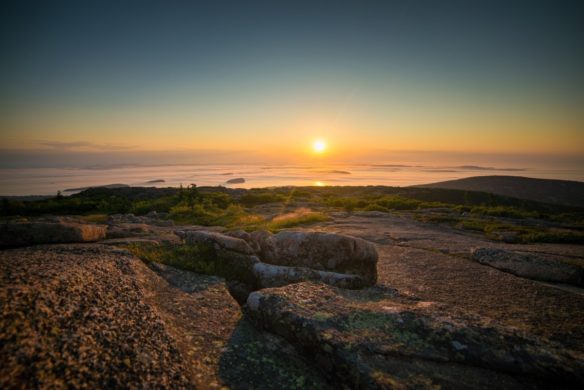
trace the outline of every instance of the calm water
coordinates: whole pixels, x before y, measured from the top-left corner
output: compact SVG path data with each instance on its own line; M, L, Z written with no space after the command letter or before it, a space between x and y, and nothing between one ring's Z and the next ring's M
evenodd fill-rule
M200 185L220 185L245 188L294 185L298 186L347 185L373 185L406 186L483 175L513 175L540 178L560 179L584 181L584 169L548 169L524 168L515 170L468 166L376 165L337 165L324 167L277 165L174 165L172 166L151 166L125 167L106 169L74 169L54 168L0 169L0 195L50 195L68 189L117 183L135 186L150 186L163 187L195 184ZM235 178L245 178L245 184L228 184L227 180ZM164 182L148 183L153 180L164 180Z

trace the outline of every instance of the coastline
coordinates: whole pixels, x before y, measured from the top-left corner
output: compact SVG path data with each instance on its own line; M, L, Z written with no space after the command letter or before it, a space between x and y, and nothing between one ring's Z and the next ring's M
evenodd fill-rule
M58 191L68 194L76 192L66 190L117 184L132 186L176 187L194 184L201 186L223 186L231 188L260 188L290 186L353 186L374 185L397 186L401 187L427 184L476 176L501 175L514 175L542 179L552 179L584 181L584 169L571 168L551 169L462 165L437 166L425 165L389 164L331 165L323 167L280 165L254 165L211 164L203 165L130 166L101 168L0 168L0 196L56 195ZM242 178L246 181L242 183L227 183L232 178Z

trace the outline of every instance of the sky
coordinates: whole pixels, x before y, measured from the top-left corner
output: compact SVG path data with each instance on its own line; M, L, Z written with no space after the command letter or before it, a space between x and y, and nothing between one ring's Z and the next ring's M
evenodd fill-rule
M391 161L401 154L425 152L437 155L469 155L544 156L551 160L584 157L584 4L580 1L361 1L60 1L2 1L0 16L0 86L0 161L68 161L73 164L91 154L91 159L109 161L114 156L137 160L164 155L164 161L179 160L247 160L302 161L315 159ZM311 147L316 138L326 141L327 151L316 157Z

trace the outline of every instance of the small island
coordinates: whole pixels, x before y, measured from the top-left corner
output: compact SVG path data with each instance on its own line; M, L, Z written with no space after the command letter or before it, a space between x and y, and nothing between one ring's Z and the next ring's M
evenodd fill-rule
M226 181L227 184L241 184L246 182L247 181L243 178L234 178Z

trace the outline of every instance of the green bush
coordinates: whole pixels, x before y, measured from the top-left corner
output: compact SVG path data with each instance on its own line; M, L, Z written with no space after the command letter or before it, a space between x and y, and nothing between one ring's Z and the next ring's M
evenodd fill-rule
M133 203L131 208L131 212L137 215L142 215L152 211L163 212L169 212L172 207L176 205L178 201L177 197L171 196L173 197L165 197L153 199L137 201Z
M521 219L530 218L539 218L540 214L536 211L528 211L508 206L479 206L471 208L471 214L480 215L492 216L497 217L504 217Z
M341 197L343 198L335 198L329 197L326 201L327 205L332 207L341 208L349 212L356 210L360 210L368 206L369 203L364 199Z
M390 210L413 210L417 209L422 202L417 200L413 199L404 198L399 196L386 196L374 202L380 206Z
M459 225L464 229L468 230L484 232L486 224L485 221L479 220L465 220Z
M247 207L251 207L264 204L273 203L282 203L286 201L286 197L282 194L271 192L249 192L242 196L239 200L241 204Z
M580 233L572 232L564 232L542 231L537 232L530 232L520 235L522 241L525 242L555 243L576 244L584 244L584 234Z
M180 224L194 224L208 226L216 225L221 226L234 226L240 218L246 215L245 211L241 206L233 204L224 209L218 207L209 202L206 204L196 204L192 207L182 204L175 206L170 209L170 219L171 219Z
M389 209L376 203L372 204L370 204L366 206L363 210L366 211L377 211L386 212L390 211Z
M223 209L227 208L234 203L233 199L229 194L221 192L209 192L202 194L202 200L203 204L208 205L214 208Z

